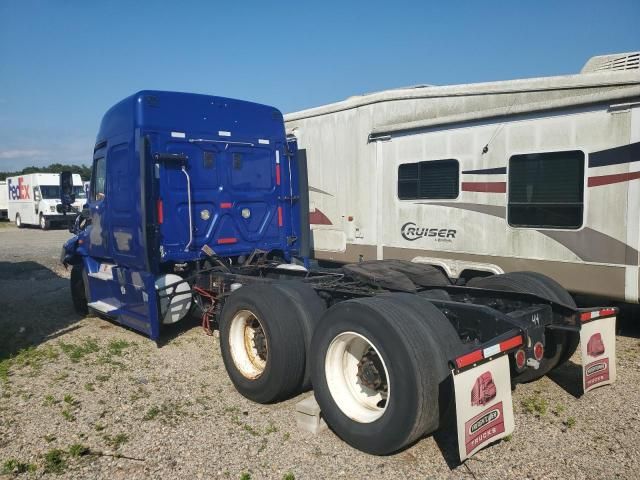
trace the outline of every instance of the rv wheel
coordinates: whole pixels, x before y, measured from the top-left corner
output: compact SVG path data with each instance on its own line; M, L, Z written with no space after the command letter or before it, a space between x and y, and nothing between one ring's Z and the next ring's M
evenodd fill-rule
M74 310L79 314L84 316L88 313L86 287L84 269L82 265L73 265L71 270L70 281L71 294L74 307Z
M292 295L284 294L282 290L272 285L254 284L240 288L230 295L224 306L220 321L220 346L225 367L236 389L245 397L258 403L269 403L288 398L298 393L302 384L305 366L305 349L304 334L298 319L299 309Z
M323 317L322 328L316 329L312 340L310 356L312 360L311 371L315 397L328 424L341 438L356 448L371 454L384 455L397 451L438 428L440 423L439 400L440 385L448 376L447 361L433 329L415 310L396 298L380 297L344 301L329 309Z
M46 219L44 215L40 214L39 223L40 228L43 230L48 230L50 227L49 221Z
M535 294L540 297L575 308L576 304L573 298L561 285L551 278L536 272L512 272L504 274L474 279L467 284L471 287L483 288ZM517 383L529 382L540 378L557 366L567 361L574 354L579 342L579 334L572 332L567 332L547 329L545 335L545 349L544 356L540 363L540 367L536 370L530 368L512 378Z
M23 228L23 226L20 215L18 214L16 214L15 221L17 228Z

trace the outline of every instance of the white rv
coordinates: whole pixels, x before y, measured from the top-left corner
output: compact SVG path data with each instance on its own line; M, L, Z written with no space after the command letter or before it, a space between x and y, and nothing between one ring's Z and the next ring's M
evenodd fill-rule
M506 271L533 270L553 277L571 291L639 303L640 194L640 52L593 57L577 75L448 86L417 86L352 97L343 101L286 115L287 132L296 136L301 153L307 156L313 245L315 258L338 262L391 258L435 264L452 276L464 279Z
M8 193L7 184L5 180L1 180L0 183L0 220L8 220Z
M53 173L36 173L34 174L26 174L7 178L8 196L8 209L9 219L15 222L17 227L21 228L26 225L36 225L43 229L47 229L55 223L67 223L69 217L57 212L57 205L61 203L59 181L59 174ZM75 173L73 177L75 201L74 206L80 210L86 201L86 197L80 175Z

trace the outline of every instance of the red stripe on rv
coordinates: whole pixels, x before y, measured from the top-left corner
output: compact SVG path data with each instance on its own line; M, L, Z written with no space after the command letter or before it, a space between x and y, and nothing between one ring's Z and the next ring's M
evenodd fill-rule
M463 191L477 192L494 193L506 193L506 182L463 182L461 187Z
M281 165L276 165L276 184L279 185L280 185L281 181L280 166Z
M278 226L281 227L283 226L283 222L282 207L278 207Z
M632 173L614 174L609 175L593 176L588 178L588 186L591 187L606 185L610 184L619 183L636 179L640 179L640 172L630 172Z

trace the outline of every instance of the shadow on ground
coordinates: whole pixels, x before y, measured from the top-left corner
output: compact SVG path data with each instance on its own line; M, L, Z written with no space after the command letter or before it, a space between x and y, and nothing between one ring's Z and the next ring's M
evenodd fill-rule
M70 329L75 329L81 317L74 312L69 293L68 279L60 277L53 271L39 263L31 261L17 262L8 262L0 261L0 360L12 356L22 349L38 345L49 339L57 337Z

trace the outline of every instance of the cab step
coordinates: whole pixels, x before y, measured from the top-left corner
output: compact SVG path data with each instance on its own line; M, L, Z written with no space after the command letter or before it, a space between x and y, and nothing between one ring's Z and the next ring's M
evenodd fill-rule
M88 307L102 313L107 314L111 313L121 308L122 304L121 302L114 298L109 298L88 303Z

